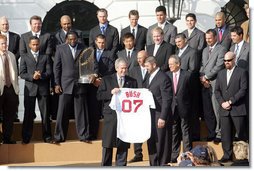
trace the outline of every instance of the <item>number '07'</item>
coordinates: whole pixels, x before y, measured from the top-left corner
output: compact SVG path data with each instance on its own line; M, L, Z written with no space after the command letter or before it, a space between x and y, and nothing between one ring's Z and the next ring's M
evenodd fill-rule
M128 113L132 111L132 110L134 106L134 111L132 112L136 113L141 105L143 104L143 100L134 100L132 101L128 99L124 100L122 102L122 111L126 113Z

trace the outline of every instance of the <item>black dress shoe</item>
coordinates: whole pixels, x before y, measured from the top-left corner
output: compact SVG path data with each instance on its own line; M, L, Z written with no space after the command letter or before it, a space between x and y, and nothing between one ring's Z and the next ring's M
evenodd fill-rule
M169 162L171 163L177 163L177 161L178 160L174 159Z
M219 160L218 161L218 162L223 163L231 162L233 160L229 158L225 158L223 157Z
M216 138L213 137L207 137L206 141L212 141Z
M49 138L50 139L45 139L44 142L47 143L52 143L53 140Z
M217 144L221 142L221 139L219 138L214 138L213 142Z
M15 117L14 122L20 122L20 121L17 117L16 119Z
M143 161L143 157L137 157L135 156L134 158L129 161L129 163L138 162Z
M16 141L12 140L5 141L4 139L3 144L16 144Z

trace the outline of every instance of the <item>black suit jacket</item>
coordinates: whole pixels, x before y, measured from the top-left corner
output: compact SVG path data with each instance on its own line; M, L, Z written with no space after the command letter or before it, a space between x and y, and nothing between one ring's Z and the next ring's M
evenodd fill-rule
M172 97L173 96L172 85L171 81L167 75L163 72L160 69L158 72L152 80L150 84L147 84L147 88L152 92L154 99L156 107L156 109L151 109L151 115L156 114L160 118L166 121L172 113L171 109Z
M54 44L56 46L62 44L66 42L66 35L64 31L62 30L64 29L61 29L57 31L54 37L55 37ZM71 30L76 32L78 35L78 42L83 43L84 43L82 39L82 31L75 29L71 29Z
M163 41L160 46L155 56L156 60L157 60L157 64L161 69L161 70L165 72L169 69L168 66L168 60L170 56L173 52L173 50L172 45L164 41ZM149 56L153 56L153 52L154 50L155 44L154 44L147 46L147 51Z
M78 57L82 50L85 48L83 44L78 43L77 50L76 49L75 60L72 55L71 50L68 44L63 44L58 46L56 50L55 58L54 63L54 73L55 81L56 85L60 85L62 88L64 94L73 94L73 90L74 86L78 87L76 94L85 93L85 89L84 85L80 84L78 84L79 74L79 62Z
M191 96L190 91L191 93L190 78L191 74L187 71L181 69L180 72L179 79L178 81L176 94L173 93L173 98L171 107L173 115L175 114L175 113L176 107L178 111L178 115L182 118L189 118L191 115ZM169 71L165 74L167 74L171 80L172 84L173 82L173 73ZM173 87L172 90L174 93Z
M130 71L129 72L129 76L130 76L136 79L137 80L138 88L145 88L147 87L146 83L147 85L147 79L148 81L149 75L147 71L143 80L142 76L141 66L140 68L140 66L136 66Z
M39 37L40 41L40 54L46 54L50 56L51 58L53 51L53 49L52 40L49 33L41 33ZM21 35L19 50L20 48L20 55L26 54L30 50L29 45L29 38L33 35L31 31L30 31Z
M235 67L228 84L227 86L227 70L225 69L222 70L218 73L216 82L215 91L215 95L220 105L220 116L229 116L227 115L236 116L242 116L247 114L246 110L245 99L247 94L248 86L248 74L247 70L245 70L239 67ZM231 100L232 104L231 103L232 108L230 110L226 110L221 107L221 104L226 101L229 101L227 100Z
M98 75L100 77L104 77L104 76L113 74L115 72L114 63L114 59L115 59L114 55L111 51L107 50L104 50L102 53L99 61L97 61L96 57L96 53L97 53L95 49L95 55L94 53L95 61L95 71Z
M20 71L20 77L25 80L25 84L24 95L27 96L36 96L37 94L44 95L49 95L49 89L50 77L52 73L52 62L51 58L47 55L39 55L38 58L37 63L35 60L33 54L29 51L28 53L21 56ZM35 71L40 71L41 73L41 79L37 80L33 80L33 75Z
M140 25L138 25L138 29L136 34L135 43L135 48L137 51L144 50L145 50L146 40L147 30L148 29ZM130 27L131 26L127 26L127 27L121 30L121 37L120 39L121 43L120 41L121 48L119 49L123 49L125 48L123 42L123 37L125 34L130 32L131 33L132 31Z
M106 49L112 51L114 53L116 53L118 51L119 45L119 35L118 30L114 27L108 24L108 26L105 32L106 40ZM96 26L90 30L89 39L89 46L92 47L96 48L95 44L96 36L100 34L101 34L100 26L98 25Z
M115 127L111 125L116 125L117 119L116 112L109 107L110 102L112 97L111 90L118 87L117 76L115 73L114 74L103 77L102 80L101 84L98 89L97 94L97 99L100 100L104 101L103 113L104 117L104 121L107 121L104 125L102 139L103 141L102 146L107 148L118 147L124 145L130 146L126 143L120 143L122 142L118 140L116 136L116 127ZM136 80L128 76L125 76L125 80L124 85L123 87L128 88L137 88L137 84Z
M230 48L232 44L231 33L230 34L231 27L227 26L226 27L224 31L222 36L222 40L220 42L219 37L219 33L218 28L215 28L215 29L217 33L217 39L218 43L219 43L228 51Z
M118 51L117 55L118 59L120 57L125 58L128 63L128 72L129 72L131 71L133 67L138 66L137 57L137 53L139 52L135 49L132 51L131 58L128 58L127 55L126 49L122 49L124 50Z

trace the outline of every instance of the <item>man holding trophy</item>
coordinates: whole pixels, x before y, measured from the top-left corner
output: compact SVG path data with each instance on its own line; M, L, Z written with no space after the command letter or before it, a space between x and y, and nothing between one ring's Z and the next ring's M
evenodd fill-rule
M57 144L66 140L69 122L69 107L72 101L74 101L74 111L76 127L77 133L79 140L83 142L90 143L89 138L89 124L87 104L86 95L87 91L85 83L92 83L97 76L93 71L94 66L93 53L93 49L89 48L85 49L84 45L78 42L78 37L76 31L69 31L66 36L66 43L58 46L56 50L54 65L55 87L55 92L60 94L59 99L59 106L57 114L56 124L53 143ZM90 71L89 68L93 68Z

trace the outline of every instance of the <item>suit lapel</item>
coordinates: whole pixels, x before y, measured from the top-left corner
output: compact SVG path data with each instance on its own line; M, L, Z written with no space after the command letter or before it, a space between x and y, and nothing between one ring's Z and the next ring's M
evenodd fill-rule
M138 24L138 29L136 34L135 43L138 38L139 40L139 38L141 34L140 24L139 26Z
M231 75L230 79L228 83L228 85L226 81L226 86L227 88L225 89L228 89L233 81L233 83L234 83L233 79L234 81L234 75L236 71L237 73L236 69L237 71L236 66L232 74ZM227 80L227 71L225 68L225 74L224 75L226 76L225 80Z
M192 32L190 36L189 35L188 40L192 39L197 33L196 27ZM188 31L187 32L188 34Z
M65 38L66 36L63 30L62 29L59 35L59 37L62 43L65 43Z
M15 45L14 41L14 37L9 31L9 45L8 50L10 50L14 49L13 46Z
M178 79L177 88L176 94L177 94L179 89L180 89L180 87L183 83L183 73L180 69L179 81Z

